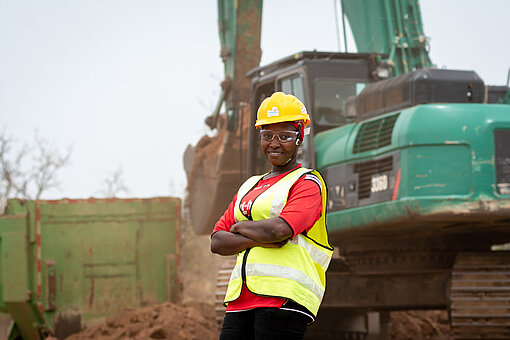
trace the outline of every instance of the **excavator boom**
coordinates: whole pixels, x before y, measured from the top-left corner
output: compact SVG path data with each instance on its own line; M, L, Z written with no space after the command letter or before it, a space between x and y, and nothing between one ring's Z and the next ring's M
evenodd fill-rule
M218 0L218 21L221 46L221 57L224 63L225 77L221 84L222 90L214 112L206 120L207 125L212 129L217 129L217 134L213 137L204 136L194 148L189 147L185 155L185 166L188 178L187 199L187 206L190 212L193 228L198 234L206 234L210 232L234 195L236 189L244 178L247 170L242 168L246 161L247 142L243 144L243 131L247 134L247 124L243 124L243 116L247 122L249 115L250 87L250 79L245 76L248 71L259 65L261 52L260 47L262 0L245 0L241 1L227 0ZM224 105L226 110L226 115L221 116L220 111Z
M423 31L420 8L418 0L382 0L378 1L364 0L341 0L343 13L348 19L358 52L383 54L388 56L386 61L393 70L392 76L395 76L421 68L432 66L427 49L427 39Z

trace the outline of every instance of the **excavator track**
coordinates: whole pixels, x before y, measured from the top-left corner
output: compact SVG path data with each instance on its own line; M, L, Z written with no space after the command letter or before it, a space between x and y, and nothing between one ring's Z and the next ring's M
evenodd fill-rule
M450 292L450 319L455 339L510 339L510 252L499 252L473 253L463 253L458 255L453 268Z
M234 257L225 260L218 271L216 283L215 300L215 319L218 329L221 330L226 308L223 304L228 285L233 267L234 267L236 262L236 258Z

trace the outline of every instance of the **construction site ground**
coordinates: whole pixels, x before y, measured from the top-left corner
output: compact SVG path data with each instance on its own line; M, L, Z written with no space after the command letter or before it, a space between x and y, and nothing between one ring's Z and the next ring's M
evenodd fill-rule
M211 253L209 249L209 235L196 235L184 221L181 235L181 271L182 293L179 303L166 303L122 311L100 323L85 329L80 333L67 338L72 340L96 339L100 340L129 339L208 340L217 339L219 335L214 318L214 306L213 302L216 283L216 273L224 258ZM418 340L422 339L445 340L453 339L448 321L447 311L406 311L391 313L392 333L392 339L399 340Z
M129 339L209 340L218 339L219 332L217 331L214 319L214 308L212 304L204 303L197 301L176 304L167 303L130 310L127 310L107 319L104 323L86 329L80 333L67 338L69 340L96 339L100 340ZM392 328L392 339L399 340L418 340L422 339L445 340L453 339L450 333L447 316L444 311L432 311L424 312L412 311L410 312L396 312L391 314Z

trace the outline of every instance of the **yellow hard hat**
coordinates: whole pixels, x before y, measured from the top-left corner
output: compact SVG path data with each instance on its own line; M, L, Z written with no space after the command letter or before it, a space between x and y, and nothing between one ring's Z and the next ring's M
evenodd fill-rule
M303 121L305 126L310 125L310 118L304 105L299 99L292 95L279 92L275 92L261 103L257 113L257 118L255 126L258 127L265 125L283 122Z

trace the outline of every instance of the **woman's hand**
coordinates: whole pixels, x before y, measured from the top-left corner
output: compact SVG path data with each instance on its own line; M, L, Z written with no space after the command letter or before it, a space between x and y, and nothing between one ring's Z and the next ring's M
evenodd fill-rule
M266 243L258 242L259 243L255 246L258 246L266 248L280 248L286 244L287 242L287 240L285 240L283 241L270 243Z

